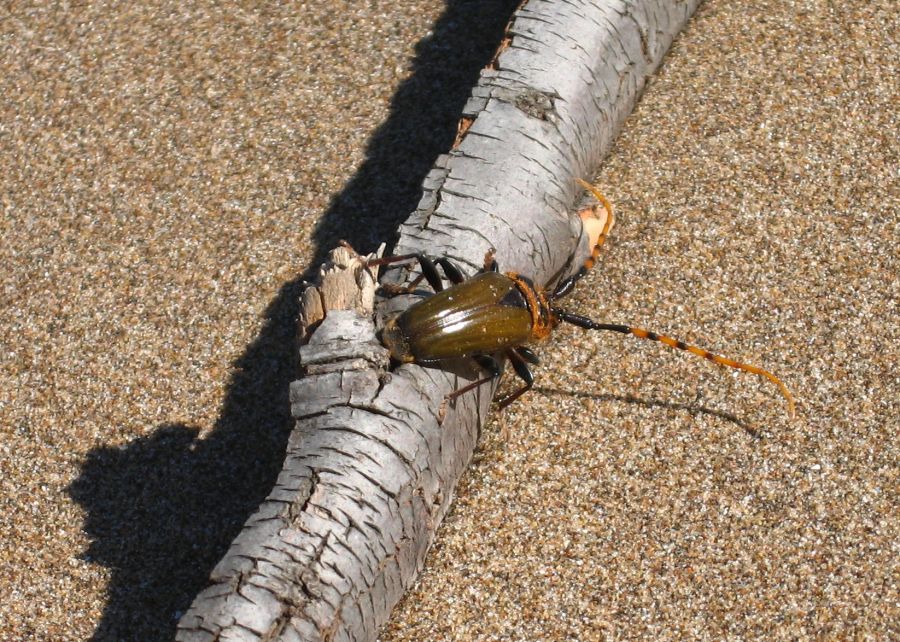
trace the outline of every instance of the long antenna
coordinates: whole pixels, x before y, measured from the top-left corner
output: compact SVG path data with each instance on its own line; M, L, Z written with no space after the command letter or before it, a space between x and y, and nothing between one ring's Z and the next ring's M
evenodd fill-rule
M738 362L728 358L720 356L701 348L688 344L676 339L650 331L625 325L615 324L598 323L586 317L557 309L551 309L554 316L560 320L587 329L612 331L624 334L630 334L638 338L656 341L677 349L693 353L715 363L761 376L776 384L787 401L789 415L792 420L795 416L795 401L787 386L771 372L755 366Z

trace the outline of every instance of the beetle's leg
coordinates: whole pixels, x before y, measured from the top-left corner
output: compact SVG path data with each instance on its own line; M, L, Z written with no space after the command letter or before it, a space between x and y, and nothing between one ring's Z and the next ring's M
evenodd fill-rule
M413 291L424 277L435 292L440 292L444 289L442 281L437 269L437 265L441 266L448 279L454 284L462 282L465 278L457 267L446 258L440 258L433 260L420 253L374 259L368 262L366 266L376 266L392 264L404 261L415 260L419 263L422 274L417 277L408 285L389 288L392 294L408 293Z
M446 396L446 401L452 401L468 392L494 380L497 376L492 374L470 383L459 389L454 391Z
M466 278L456 265L447 258L439 258L434 261L441 266L447 278L451 283L456 284L462 283Z
M555 289L548 297L551 301L564 297L572 290L576 283L580 280L592 269L598 258L601 249L614 223L614 213L612 205L596 187L581 179L575 179L579 184L593 194L607 211L607 217L602 230L595 244L591 254L586 260L579 271L558 283Z
M524 346L520 346L515 349L523 359L532 364L537 365L540 363L539 357L530 349Z
M407 284L403 285L393 284L389 283L380 285L383 291L391 295L407 294L413 292L426 275L424 269L414 280ZM390 265L406 261L417 260L421 263L420 254L409 254L373 259L366 263L366 267L376 267L386 265Z
M505 408L534 386L534 378L528 366L528 362L535 364L539 361L537 356L531 349L523 347L507 349L506 354L516 373L526 383L523 387L497 401L500 409ZM449 394L446 399L450 401L500 376L502 370L495 358L487 355L480 355L473 358L479 365L491 374L473 382Z
M503 409L512 403L522 395L533 387L534 383L534 378L525 360L531 360L521 353L522 348L514 348L506 351L506 354L510 361L517 375L525 382L524 386L512 393L502 398L498 402L499 409ZM528 348L524 349L529 353L529 357L537 357Z
M465 277L456 265L448 259L443 257L432 260L423 255L419 255L418 259L424 276L435 292L441 292L443 289L443 283L437 271L437 265L440 265L449 281L453 284L457 284L465 281Z
M489 375L470 383L463 387L447 395L446 400L451 401L468 392L479 387L484 384L489 382L500 376L501 370L499 363L493 357L486 355L480 355L473 358L483 368L489 372Z
M499 363L494 357L487 355L478 355L473 358L482 368L490 373L492 377L499 377L502 371Z
M408 254L404 255L399 255L387 257L382 257L368 260L366 263L367 267L388 265L416 259L422 254Z
M660 334L642 329L618 324L612 324L598 323L586 317L561 310L553 309L552 313L560 320L586 329L597 330L607 330L635 336L642 339L657 341L674 348L693 353L717 364L752 373L763 377L776 384L787 401L791 418L795 417L795 403L792 395L787 387L778 377L763 369L751 365L738 362L712 353L706 350Z
M424 274L420 274L409 283L404 285L389 283L384 283L380 285L381 289L388 295L396 295L412 293L424 278Z

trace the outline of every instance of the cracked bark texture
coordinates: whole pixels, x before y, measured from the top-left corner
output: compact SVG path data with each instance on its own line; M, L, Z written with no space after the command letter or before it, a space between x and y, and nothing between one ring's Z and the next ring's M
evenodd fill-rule
M316 287L303 294L301 334L307 341L299 355L308 376L291 384L290 398L296 423L277 484L211 574L210 583L179 621L176 639L182 642L245 641L374 641L394 605L415 580L440 523L449 508L456 483L471 458L494 391L484 385L450 404L441 422L440 409L448 392L481 375L468 363L449 363L439 371L408 364L388 372L388 354L378 340L373 319L374 282L362 263L345 249L337 250ZM589 249L574 203L580 191L573 178L592 175L650 75L699 2L670 0L594 1L530 0L516 12L499 56L482 74L463 112L459 136L450 153L440 156L424 183L421 203L402 226L395 254L418 252L449 258L473 272L481 267L486 250L495 247L501 270L521 272L546 285L577 269ZM378 313L382 319L411 303L407 295L380 302ZM393 280L411 278L403 269L390 271Z

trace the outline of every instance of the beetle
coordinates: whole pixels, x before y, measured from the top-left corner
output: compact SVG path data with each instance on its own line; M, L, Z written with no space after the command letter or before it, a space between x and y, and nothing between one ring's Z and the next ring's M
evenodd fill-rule
M534 377L529 366L539 364L538 356L526 345L544 340L559 323L568 323L585 329L612 331L662 343L668 346L697 355L717 364L762 376L777 385L788 404L789 416L794 417L795 403L786 385L776 376L764 369L727 358L662 334L626 325L601 323L557 307L556 302L572 291L573 287L592 269L614 221L612 206L597 188L583 180L575 180L595 196L608 214L590 255L578 271L549 290L538 286L530 278L514 272L499 272L493 249L486 254L483 269L469 279L447 258L431 258L419 253L369 260L369 267L416 260L422 272L407 286L393 289L394 293L413 291L424 278L435 292L387 321L382 331L382 340L396 361L435 367L450 359L473 357L489 374L453 392L447 399L453 399L499 376L502 369L495 355L504 355L525 385L498 400L499 407L503 409L533 387ZM438 271L438 265L452 285L445 289Z

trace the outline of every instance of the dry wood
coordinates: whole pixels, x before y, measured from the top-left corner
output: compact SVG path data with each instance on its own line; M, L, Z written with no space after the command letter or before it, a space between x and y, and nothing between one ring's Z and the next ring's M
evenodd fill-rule
M299 353L308 376L291 385L292 413L298 419L277 484L212 573L211 582L179 622L177 640L184 642L227 640L374 640L393 607L418 574L436 530L449 507L457 481L471 458L493 394L486 385L450 404L441 417L441 404L450 391L479 375L469 363L449 364L442 371L408 364L388 372L388 355L378 340L373 319L374 280L359 259L342 247L322 273L319 286L304 293L301 334L308 340ZM451 152L439 158L425 182L422 201L402 227L395 253L419 252L448 257L475 272L487 250L495 247L501 269L518 271L546 284L576 269L589 250L575 204L579 191L574 177L591 177L644 84L699 1L639 0L627 1L532 0L517 11L498 59L483 73L465 109L458 139ZM378 305L382 318L409 303L409 297L395 297Z

